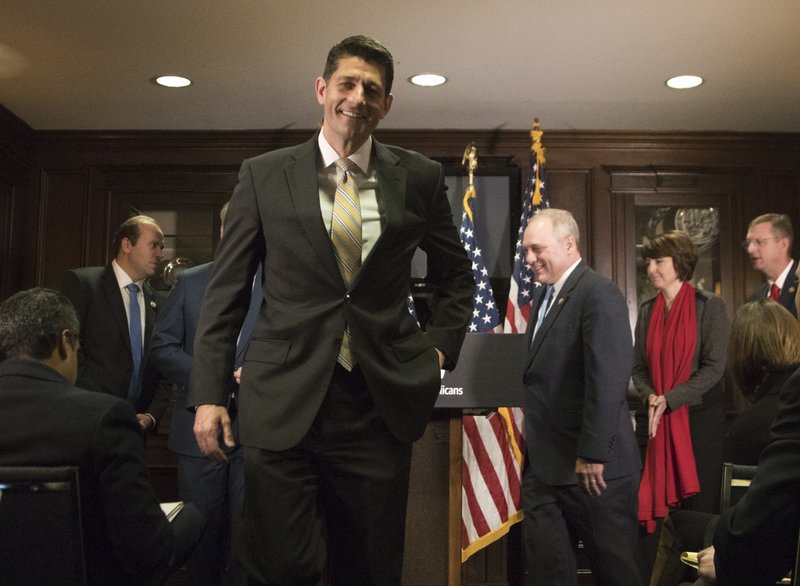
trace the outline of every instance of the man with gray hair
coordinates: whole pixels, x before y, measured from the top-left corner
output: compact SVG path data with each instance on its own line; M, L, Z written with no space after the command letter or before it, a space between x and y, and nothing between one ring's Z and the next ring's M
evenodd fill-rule
M633 556L637 546L637 496L641 464L626 399L633 358L631 333L626 303L617 285L588 268L580 257L578 224L567 210L544 209L532 218L522 236L527 262L542 285L536 292L526 338L529 348L523 376L525 391L527 464L523 479L524 535L528 569L537 584L576 584L577 572L575 549L580 538L590 557L592 572L597 584L637 585L642 582Z
M791 219L786 214L769 213L758 216L751 221L743 246L751 260L753 268L762 272L767 279L750 297L750 301L766 298L770 298L787 308L793 315L797 315L795 297L798 286L798 279L796 273L798 267L797 262L792 259L791 252L793 240L793 232Z
M38 288L17 293L0 305L0 466L78 466L87 584L145 584L164 577L170 568L180 568L202 533L204 519L193 505L187 503L171 524L161 510L148 476L139 424L130 405L119 398L74 387L78 371L79 323L75 310L65 296L53 290ZM4 574L14 570L3 567Z

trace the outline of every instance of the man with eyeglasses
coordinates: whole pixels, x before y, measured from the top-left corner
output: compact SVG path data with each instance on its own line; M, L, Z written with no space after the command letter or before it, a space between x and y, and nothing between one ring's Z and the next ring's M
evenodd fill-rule
M766 276L767 281L756 290L749 300L753 301L767 297L776 301L788 309L793 315L797 315L795 296L798 287L797 262L792 259L791 252L793 237L792 222L786 214L768 213L757 217L751 221L743 246L749 255L754 269L758 270Z

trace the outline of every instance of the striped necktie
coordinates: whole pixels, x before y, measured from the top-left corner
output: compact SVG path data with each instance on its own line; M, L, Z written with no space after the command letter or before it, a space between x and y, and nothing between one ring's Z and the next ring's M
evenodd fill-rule
M335 163L342 172L342 176L336 187L331 226L331 239L340 271L345 284L349 288L360 268L362 249L362 222L359 196L352 173L357 166L348 158L342 158ZM352 352L349 325L344 332L338 358L339 363L350 372L356 363L356 359Z

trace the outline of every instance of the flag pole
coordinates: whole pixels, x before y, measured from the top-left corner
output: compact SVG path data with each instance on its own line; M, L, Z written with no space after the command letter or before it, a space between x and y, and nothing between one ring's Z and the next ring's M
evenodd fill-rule
M541 186L540 172L542 165L546 162L545 149L542 143L542 137L544 133L540 127L539 119L535 118L530 132L531 140L531 150L536 159L534 192L532 198L532 204L539 207L542 203Z

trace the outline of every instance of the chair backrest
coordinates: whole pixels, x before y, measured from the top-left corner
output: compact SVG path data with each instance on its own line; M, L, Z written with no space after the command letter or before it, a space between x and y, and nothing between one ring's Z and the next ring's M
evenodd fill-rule
M720 508L723 513L738 501L744 493L754 477L757 470L757 466L747 465L740 465L728 463L724 463L723 467Z
M793 582L796 586L800 584L800 532L798 535L798 540L796 558L795 567L792 576L793 578Z
M0 584L86 584L79 491L78 469L74 467L0 467Z

